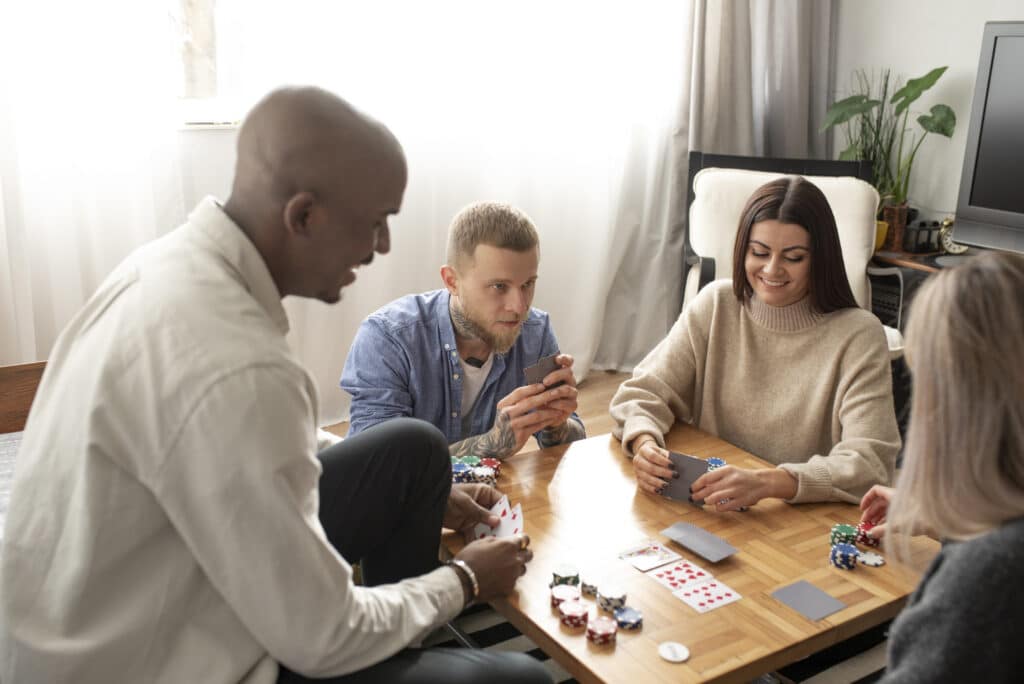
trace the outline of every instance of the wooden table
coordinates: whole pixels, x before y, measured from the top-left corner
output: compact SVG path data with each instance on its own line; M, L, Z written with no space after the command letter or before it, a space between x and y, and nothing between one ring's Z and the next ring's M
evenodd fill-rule
M922 536L913 540L913 569L889 561L881 568L858 567L853 571L836 570L828 564L828 531L837 522L855 523L859 518L858 507L847 504L789 504L766 499L746 512L718 513L638 491L631 466L610 434L566 445L512 456L504 462L498 487L521 505L535 557L513 596L494 602L495 609L582 682L649 682L746 681L800 659L894 617L916 585L922 569L938 550L938 543ZM615 647L593 647L581 631L565 629L549 604L549 587L553 568L566 561L575 564L583 572L612 582L627 591L627 604L642 611L645 623L639 632L619 631ZM663 587L616 556L632 542L647 537L660 540L743 595L742 600L700 615ZM717 455L732 465L755 468L769 465L726 442L687 426L677 425L666 439L670 448L705 458ZM770 596L771 592L803 578L847 604L847 608L815 623ZM740 551L715 565L660 536L659 531L678 521L688 521L725 538ZM662 641L677 641L689 647L692 657L682 665L660 659L656 649ZM462 540L451 532L445 536L445 546L454 553L462 546ZM598 612L593 598L583 597L592 606L591 617Z

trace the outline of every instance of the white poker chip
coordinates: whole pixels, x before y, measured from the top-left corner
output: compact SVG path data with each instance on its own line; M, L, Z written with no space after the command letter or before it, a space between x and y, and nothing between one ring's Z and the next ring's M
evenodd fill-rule
M675 663L681 663L686 661L690 655L689 649L685 646L677 642L666 641L661 643L658 648L660 657L667 661Z
M885 564L885 560L883 556L877 553L869 551L863 551L859 553L858 558L859 562L867 566L874 567L879 567Z

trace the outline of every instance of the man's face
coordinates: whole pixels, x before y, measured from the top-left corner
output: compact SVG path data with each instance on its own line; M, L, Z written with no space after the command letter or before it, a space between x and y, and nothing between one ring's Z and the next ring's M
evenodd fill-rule
M453 316L458 316L462 325L498 353L506 353L514 343L528 314L533 299L539 261L539 250L534 248L521 252L482 244L477 246L472 257L463 259L456 274L456 285L453 291Z
M346 174L346 187L332 197L319 199L314 209L317 227L306 247L305 263L306 271L301 277L305 285L303 289L310 296L329 304L337 303L341 298L341 290L356 281L356 269L371 262L375 253L385 254L391 249L388 219L400 209L406 183L406 171L404 163L399 160L382 160L359 175Z

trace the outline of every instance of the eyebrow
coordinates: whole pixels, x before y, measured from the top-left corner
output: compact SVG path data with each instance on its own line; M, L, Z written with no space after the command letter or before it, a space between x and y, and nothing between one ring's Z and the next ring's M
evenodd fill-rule
M492 279L484 282L489 285L498 284L514 284L514 281L510 279L502 279ZM538 276L534 276L529 279L522 284L526 284L537 281Z
M786 247L781 250L783 252L787 252L793 250L800 249L804 250L809 251L809 247L801 245L794 245L792 246ZM750 243L755 243L767 249L771 250L770 246L760 241L751 238Z

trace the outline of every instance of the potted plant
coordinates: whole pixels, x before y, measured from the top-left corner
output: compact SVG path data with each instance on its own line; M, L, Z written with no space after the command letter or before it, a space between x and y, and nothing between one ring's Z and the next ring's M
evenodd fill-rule
M917 151L929 132L951 137L955 128L956 118L952 109L944 104L933 105L928 114L919 116L916 120L922 130L919 135L908 127L909 107L942 76L948 67L939 67L918 78L909 80L889 97L890 70L883 70L879 88L875 89L870 78L861 70L855 74L858 93L834 103L827 112L822 131L844 123L847 146L840 154L840 159L871 161L875 186L882 200L882 217L890 224L884 246L898 250L902 249L904 229L906 225L910 177Z

